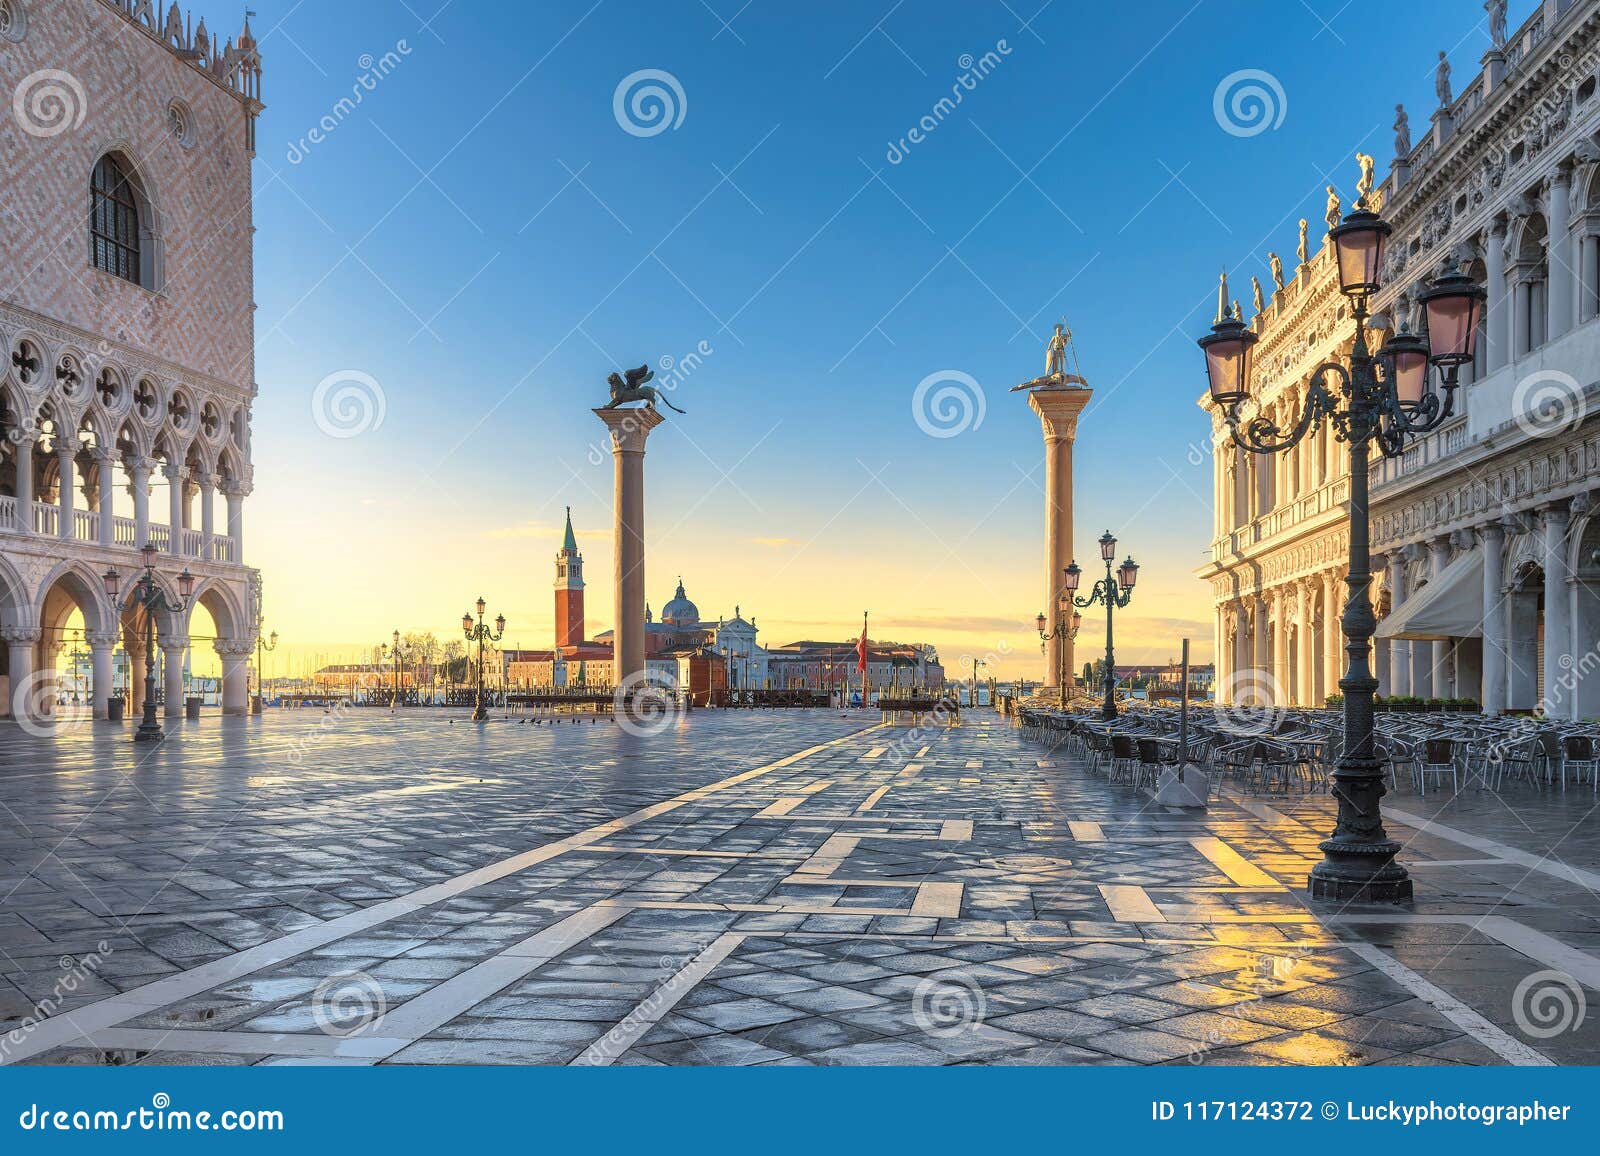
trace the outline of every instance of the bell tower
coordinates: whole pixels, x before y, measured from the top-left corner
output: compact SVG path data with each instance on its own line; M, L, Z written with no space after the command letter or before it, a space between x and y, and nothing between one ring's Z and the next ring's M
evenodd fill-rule
M567 507L563 546L556 556L555 595L555 647L581 646L585 639L583 561L577 547L569 507Z

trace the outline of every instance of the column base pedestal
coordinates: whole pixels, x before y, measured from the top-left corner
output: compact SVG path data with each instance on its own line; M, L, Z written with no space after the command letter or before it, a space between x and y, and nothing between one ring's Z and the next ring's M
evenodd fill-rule
M1401 850L1399 844L1392 841L1367 844L1355 844L1330 839L1319 845L1326 858L1315 866L1308 877L1308 892L1312 899L1361 903L1407 903L1413 899L1413 884L1408 872L1392 858Z

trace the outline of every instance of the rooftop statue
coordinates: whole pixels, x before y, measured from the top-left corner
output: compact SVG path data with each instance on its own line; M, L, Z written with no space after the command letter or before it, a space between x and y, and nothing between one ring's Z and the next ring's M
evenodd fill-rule
M1357 184L1357 198L1355 204L1358 209L1371 209L1370 200L1374 186L1374 157L1358 151L1356 157L1360 172Z
M1487 0L1483 6L1488 15L1489 28L1493 49L1498 50L1505 48L1507 33L1507 0Z

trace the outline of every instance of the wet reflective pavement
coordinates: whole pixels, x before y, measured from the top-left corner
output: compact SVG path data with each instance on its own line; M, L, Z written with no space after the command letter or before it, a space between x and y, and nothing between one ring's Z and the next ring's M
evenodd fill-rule
M292 714L184 725L155 749L133 745L127 729L86 726L49 741L0 730L0 1062L88 1064L423 1063L603 1064L1528 1064L1600 1062L1600 1016L1587 1014L1600 977L1600 844L1589 790L1390 797L1418 897L1407 909L1307 906L1302 886L1333 813L1325 796L1223 796L1206 815L1168 811L980 712L960 728L915 732L827 712L697 712L648 737L605 723L551 727L423 713Z

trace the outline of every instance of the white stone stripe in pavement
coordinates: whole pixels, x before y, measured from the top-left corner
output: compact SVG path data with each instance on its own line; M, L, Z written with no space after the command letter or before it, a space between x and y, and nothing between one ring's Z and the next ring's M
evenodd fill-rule
M1417 830L1518 864L1535 871L1582 886L1591 891L1600 892L1600 874L1572 866L1547 855L1538 855L1497 841L1458 830L1428 818L1386 806L1383 811L1384 816Z
M572 1061L572 1066L608 1066L614 1064L651 1028L686 996L744 941L746 935L730 932L722 934L681 970L668 979L622 1019L619 1023Z
M1418 998L1429 1004L1477 1042L1493 1051L1509 1063L1518 1066L1554 1066L1552 1061L1533 1048L1515 1039L1472 1009L1377 947L1358 940L1346 940L1341 945L1378 969Z
M54 1048L67 1045L152 1010L188 998L263 969L517 873L568 852L605 839L617 833L711 795L788 766L881 727L877 724L842 735L772 762L695 789L545 845L399 897L326 921L49 1019L34 1029L27 1038L0 1058L0 1066L16 1063Z
M589 907L574 914L408 1000L383 1015L372 1027L373 1034L412 1042L455 1019L558 956L628 914L627 908Z

